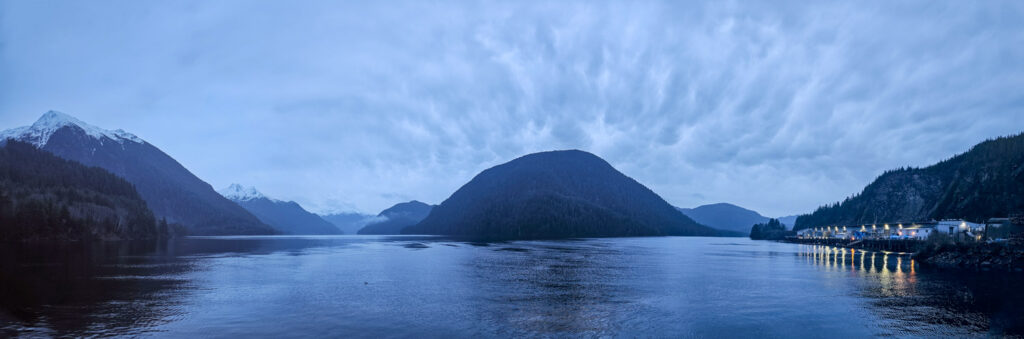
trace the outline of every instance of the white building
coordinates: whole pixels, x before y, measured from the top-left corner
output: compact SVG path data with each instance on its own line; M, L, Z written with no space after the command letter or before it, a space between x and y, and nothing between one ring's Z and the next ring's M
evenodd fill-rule
M971 237L976 237L984 233L985 225L976 223L969 222L962 220L942 220L942 221L922 223L915 223L903 229L903 233L911 238L922 240L927 239L932 233L941 233L952 236L964 234Z
M963 232L978 233L983 232L985 225L981 224L973 223L962 220L943 220L937 222L935 227L936 231L948 234L958 234Z
M902 230L902 236L912 239L920 240L924 240L928 238L935 230L935 226L932 224L923 225L917 224L911 224L910 226L906 227Z
M814 238L857 239L909 239L924 240L936 232L954 236L966 235L972 237L977 237L984 233L985 228L984 224L973 223L962 220L944 220L938 221L916 223L912 222L904 223L888 223L847 226L828 226L808 228L796 232L799 238Z

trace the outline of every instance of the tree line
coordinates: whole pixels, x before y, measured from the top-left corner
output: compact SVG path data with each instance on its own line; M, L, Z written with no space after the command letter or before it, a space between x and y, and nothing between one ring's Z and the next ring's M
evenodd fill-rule
M785 239L786 236L795 235L795 232L786 230L786 225L781 223L778 219L772 218L768 222L755 224L751 227L750 238L754 240L780 240Z
M0 240L59 239L77 240L118 238L123 239L153 238L173 233L173 227L164 220L157 220L133 186L125 180L101 168L84 166L80 163L63 159L26 143L8 139L6 145L0 148Z

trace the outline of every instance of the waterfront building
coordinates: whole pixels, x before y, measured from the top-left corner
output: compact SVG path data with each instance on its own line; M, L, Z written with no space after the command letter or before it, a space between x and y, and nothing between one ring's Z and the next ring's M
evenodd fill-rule
M956 237L970 237L980 240L985 232L986 224L974 223L958 219L956 220L949 220L918 222L902 222L856 225L833 225L809 228L797 231L797 237L804 239L847 239L851 240L870 239L903 239L924 240L936 232Z
M935 227L936 231L951 235L954 235L964 233L980 233L984 231L985 225L976 223L969 222L962 220L957 219L953 220L944 220L935 222Z
M936 224L929 223L923 224L913 223L903 229L901 236L906 239L923 240L927 239L935 230Z

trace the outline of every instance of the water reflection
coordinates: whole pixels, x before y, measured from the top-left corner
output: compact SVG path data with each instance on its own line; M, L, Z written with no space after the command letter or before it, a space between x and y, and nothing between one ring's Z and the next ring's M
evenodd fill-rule
M492 253L482 253L469 262L475 286L480 286L490 304L484 316L486 320L503 324L495 334L507 337L566 334L609 335L614 334L615 324L612 320L618 313L628 313L633 291L615 285L635 267L634 255L625 255L620 249L610 248L601 242L562 241L517 243L515 247L503 247ZM517 253L499 253L510 251Z
M82 243L78 242L52 243L5 243L0 246L0 337L11 336L16 333L55 336L84 336L110 334L131 335L146 333L159 326L175 320L188 311L184 304L195 291L212 287L196 285L194 275L210 268L205 259L253 256L281 253L292 255L303 255L320 248L344 248L368 242L400 244L420 239L432 240L436 237L387 237L359 238L280 236L276 237L197 237L184 239Z
M356 334L370 337L453 336L511 337L560 336L697 336L936 336L1023 335L1021 273L940 271L920 266L906 254L732 239L666 237L484 243L434 237L339 237L225 237L180 239L171 241L46 245L7 245L0 247L0 337L23 334L49 336L166 335L178 337L226 336L323 337Z
M865 274L872 273L883 275L897 274L901 276L905 273L910 277L917 271L917 264L911 257L910 253L901 253L881 251L870 251L859 249L843 248L830 246L812 245L799 245L801 249L797 252L798 256L804 258L806 262L825 268L830 271L858 271Z
M1024 295L1019 288L1024 281L1019 273L975 271L941 270L921 267L906 253L881 252L816 245L802 245L796 256L826 272L848 273L832 277L853 283L853 293L868 300L870 309L879 315L879 335L943 336L970 336L984 333L988 335L1024 335L1024 313L1019 306L1024 300ZM923 269L926 279L918 279Z
M0 251L0 321L3 333L12 334L19 332L62 336L66 335L83 336L113 333L133 334L166 321L176 315L173 311L180 301L193 287L176 276L194 269L191 265L165 255L150 255L168 252L168 242L151 241L87 244L75 243L53 244L5 244Z

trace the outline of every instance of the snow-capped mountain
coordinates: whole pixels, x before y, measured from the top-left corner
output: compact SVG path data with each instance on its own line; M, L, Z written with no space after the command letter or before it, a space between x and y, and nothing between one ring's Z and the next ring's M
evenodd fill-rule
M153 145L130 133L120 130L108 130L90 125L69 115L54 111L44 113L34 124L0 132L0 143L4 143L8 138L32 144L65 159L76 161L89 166L100 167L131 182L157 218L185 226L191 234L202 235L235 234L271 234L276 232L243 208L220 195L208 184L197 177L172 158Z
M219 193L229 199L237 202L240 201L246 201L263 198L268 198L253 187L244 187L238 184L232 184L225 188L217 191Z
M31 125L12 129L0 132L0 140L13 139L32 144L39 148L43 148L48 142L51 136L59 130L66 127L78 130L87 135L98 140L102 143L109 140L120 143L126 142L145 143L145 141L132 134L119 129L111 131L96 127L83 122L69 115L56 111L48 111Z
M341 234L342 232L334 225L315 214L309 212L293 201L283 201L270 198L262 194L253 187L247 187L237 184L232 184L226 188L218 191L225 197L235 202L253 214L263 222L285 234Z

